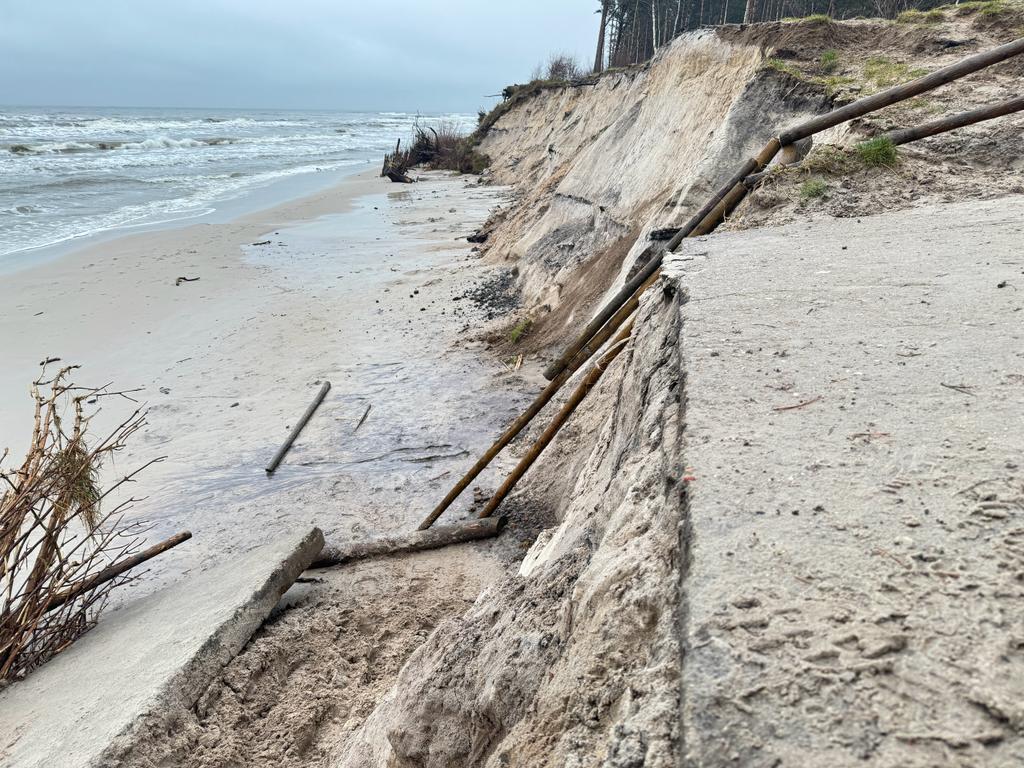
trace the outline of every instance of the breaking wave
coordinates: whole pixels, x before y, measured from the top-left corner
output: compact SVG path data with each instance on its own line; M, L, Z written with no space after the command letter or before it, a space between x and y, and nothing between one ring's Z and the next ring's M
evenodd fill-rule
M240 139L225 137L203 138L198 139L190 138L175 139L167 136L160 136L136 141L119 141L59 142L34 145L22 144L12 144L7 147L9 152L18 155L43 154L69 154L94 151L129 150L182 149L227 145L237 143Z

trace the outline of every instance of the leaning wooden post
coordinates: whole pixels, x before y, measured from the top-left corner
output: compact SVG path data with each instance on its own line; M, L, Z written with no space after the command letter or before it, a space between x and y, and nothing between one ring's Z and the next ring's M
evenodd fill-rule
M75 584L50 598L44 611L49 612L59 607L102 584L107 582L191 538L193 533L185 531L102 570L98 573Z
M1006 60L1024 52L1024 36L1014 41L967 58L912 81L855 101L845 106L814 118L782 132L780 139L784 146L847 121L890 105L913 97L975 72Z
M740 169L708 199L701 209L692 216L665 246L665 250L655 254L633 278L625 284L607 304L601 309L563 353L544 370L543 375L550 380L555 378L565 367L587 344L600 329L637 291L660 268L665 252L672 252L692 232L732 189L756 167L756 160L752 158L744 162Z
M284 442L265 469L268 475L272 474L276 469L300 433L332 386L329 381L325 381L312 402L297 422Z
M632 320L616 337L611 346L591 368L583 378L570 397L481 511L478 517L483 518L490 517L540 455L590 391L597 383L607 368L624 347L633 327Z
M900 145L950 131L980 122L1003 116L1024 110L1024 95L1006 101L943 118L917 126L891 131L883 135L893 144Z

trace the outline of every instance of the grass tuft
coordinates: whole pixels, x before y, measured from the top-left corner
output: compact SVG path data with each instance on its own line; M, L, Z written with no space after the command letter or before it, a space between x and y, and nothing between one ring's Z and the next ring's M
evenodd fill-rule
M854 78L845 76L832 75L824 78L816 78L814 82L816 82L824 86L828 96L834 96L842 87L854 84L856 81Z
M849 173L854 169L850 154L842 149L832 145L822 145L813 149L800 165L801 170L810 174L840 175Z
M888 87L906 82L927 74L927 70L918 68L912 69L907 64L895 62L884 57L870 57L864 65L864 75L867 80L872 81L877 87Z
M812 24L830 24L833 20L828 14L812 14L804 17L793 19L798 22Z
M971 0L954 5L957 15L963 16L977 13L981 15L992 16L999 15L1013 11L1009 3L1004 0Z
M826 183L820 179L809 179L800 186L800 196L803 201L824 197L828 188Z
M782 59L775 57L767 59L766 66L777 71L785 73L799 79L803 79L803 75L796 67Z
M945 20L945 13L940 9L934 8L927 11L923 11L915 9L909 9L899 14L896 18L896 23L907 24L933 24L940 23Z
M820 69L825 73L831 73L837 70L840 64L839 57L837 51L829 49L823 52L819 60Z
M509 339L512 344L516 344L529 333L529 331L532 326L532 320L529 318L525 318L514 325L509 334Z
M890 167L896 164L898 158L896 146L887 137L877 137L857 145L856 151L863 164L869 167L886 166Z

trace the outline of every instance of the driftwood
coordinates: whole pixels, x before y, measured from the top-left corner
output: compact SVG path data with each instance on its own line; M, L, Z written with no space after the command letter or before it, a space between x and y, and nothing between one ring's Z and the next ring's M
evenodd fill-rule
M300 433L332 386L329 381L325 381L314 399L300 418L284 442L265 469L268 475L273 473L285 456Z
M45 610L48 612L58 608L74 598L91 590L111 580L166 551L192 538L192 532L185 531L121 561L70 587L66 590L53 596L49 601Z
M414 552L440 548L445 546L498 536L508 520L504 517L497 517L486 520L471 520L425 530L334 547L330 546L326 547L317 561L312 564L310 568L321 568L335 566L358 560L374 557Z
M401 183L413 183L413 179L406 174L409 169L407 157L400 152L401 140L399 137L394 153L385 155L384 161L381 173L381 177L388 177L392 182Z

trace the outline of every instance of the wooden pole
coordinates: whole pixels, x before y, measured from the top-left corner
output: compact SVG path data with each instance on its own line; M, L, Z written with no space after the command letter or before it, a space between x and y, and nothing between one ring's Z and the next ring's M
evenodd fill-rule
M297 422L284 442L265 469L268 476L274 472L300 433L332 386L329 381L325 381L312 402Z
M73 585L66 590L52 597L47 604L45 611L49 612L65 604L69 601L79 596L172 548L192 538L192 532L185 531L174 536L122 561L108 567L93 576L87 578Z
M883 136L896 145L904 144L980 122L1003 116L1024 110L1024 95L996 104L961 113L943 118L917 126L895 130L887 133Z
M852 119L915 96L1020 54L1024 52L1024 36L1014 41L967 58L912 81L855 101L838 109L807 121L785 131L779 137L783 146L787 145Z
M480 519L490 517L497 508L533 464L589 392L597 383L608 366L623 349L633 327L632 321L617 336L610 347L587 373L567 401L488 502L479 514Z
M503 517L498 517L488 520L471 520L425 530L418 530L411 533L381 538L335 547L327 547L310 568L321 568L339 565L357 560L373 557L421 551L497 536L505 526L507 519Z
M571 363L556 376L529 406L460 480L419 526L418 530L427 530L506 445L507 446L528 424L532 419L553 397L578 368L582 366L608 339L635 310L639 304L639 295L658 279L658 274L654 274L638 288L634 295L621 307L586 345L578 353Z

